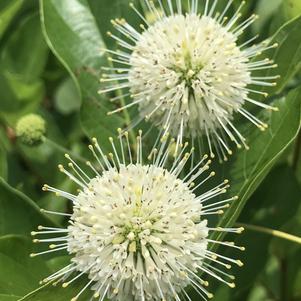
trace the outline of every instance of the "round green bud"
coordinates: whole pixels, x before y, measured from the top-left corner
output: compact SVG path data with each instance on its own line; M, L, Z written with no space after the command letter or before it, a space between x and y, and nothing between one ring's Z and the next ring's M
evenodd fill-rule
M46 132L46 125L44 119L40 116L36 114L28 114L19 119L16 125L16 134L19 139L25 144L29 146L34 146L40 144L43 140L43 138Z

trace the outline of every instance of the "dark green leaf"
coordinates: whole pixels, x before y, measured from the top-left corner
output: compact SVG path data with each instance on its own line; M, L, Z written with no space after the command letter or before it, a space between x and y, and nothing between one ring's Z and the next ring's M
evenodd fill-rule
M7 156L6 151L2 145L0 145L0 177L5 178L3 179L7 179Z
M130 1L125 0L114 0L116 1L106 0L98 1L92 0L88 0L91 10L95 18L106 45L111 48L115 48L116 44L114 40L106 34L108 31L112 31L113 27L110 20L117 18L125 18L133 26L139 26L139 22L141 22L141 20L133 10L129 6ZM134 3L139 8L139 0L135 0L130 2Z
M38 206L30 199L22 193L10 186L0 177L0 209L0 235L17 234L30 235L30 232L36 229L37 226L42 224L45 225L49 224L53 224L48 218L41 213Z
M298 209L301 198L301 190L291 168L284 166L280 166L273 170L259 188L257 192L253 195L248 204L245 208L244 213L240 219L243 222L247 221L248 223L273 229L278 229L294 216ZM244 234L239 237L237 244L242 245L246 247L246 251L242 253L242 260L246 264L239 272L240 276L237 280L238 289L248 287L256 280L256 278L263 269L268 259L268 247L273 237L268 235L246 230ZM293 242L287 242L292 246ZM279 243L283 244L283 239Z
M19 301L63 301L70 300L78 294L88 281L85 276L81 278L74 283L66 288L62 287L61 282L54 286L50 284L47 284L32 292L20 299ZM70 256L60 256L47 261L47 265L50 269L52 273L56 272L66 266L70 263ZM89 300L93 294L89 287L81 296L78 301L82 301Z
M21 296L35 289L39 286L39 281L49 274L49 270L44 262L39 258L30 258L29 255L32 251L32 243L28 238L21 236L4 236L0 238L0 293L10 295Z
M3 301L16 301L20 299L20 298L19 296L9 295L4 294L0 294L0 300Z
M70 300L77 295L83 287L84 286L84 282L83 281L79 281L75 284L70 285L66 288L62 288L62 287L59 283L55 286L54 286L50 284L44 286L32 292L20 299L18 300L21 301L54 301L52 300L59 301L65 301ZM89 300L89 296L91 298L93 293L91 292L89 288L81 295L81 297L77 300L82 301Z

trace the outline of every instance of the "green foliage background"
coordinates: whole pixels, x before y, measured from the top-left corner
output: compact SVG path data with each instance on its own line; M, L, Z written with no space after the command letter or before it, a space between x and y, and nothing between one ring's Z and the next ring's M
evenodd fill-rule
M97 94L99 87L100 67L108 63L102 49L115 46L105 33L111 29L110 19L122 16L138 27L139 21L130 9L127 0L0 0L0 219L0 301L24 300L29 301L68 301L80 290L81 282L62 290L60 286L46 286L39 288L39 280L58 268L68 259L63 256L57 258L47 257L30 259L29 254L38 248L31 243L30 232L40 224L58 225L67 222L60 218L50 219L39 211L40 207L51 210L66 211L70 209L66 201L41 192L44 182L63 189L76 189L56 169L67 149L80 160L88 157L87 147L88 139L94 136L100 137L104 149L109 147L108 137L116 134L115 128L127 126L136 114L135 110L111 116L105 114L113 108L108 99ZM267 121L271 127L264 133L244 122L238 121L240 130L246 133L251 149L247 151L236 151L229 162L213 166L220 178L228 178L232 183L228 196L239 195L238 199L218 222L222 226L233 225L237 222L280 230L301 236L301 142L300 127L301 105L301 5L299 0L248 0L243 12L245 18L255 12L261 17L245 35L244 39L258 33L262 39L269 37L280 46L270 51L266 54L280 66L275 70L265 72L270 75L281 74L278 86L268 89L269 95L267 101L279 107L280 111L271 113L260 110L256 114ZM246 250L242 255L234 251L230 256L242 258L246 266L235 270L237 289L231 290L224 286L216 286L215 300L220 301L278 301L301 301L301 250L299 245L257 232L247 230L244 234L237 238L237 244L246 246ZM39 113L47 122L47 137L44 143L35 147L24 146L15 136L15 126L18 119L28 113ZM238 6L241 1L234 1L232 9ZM225 1L221 0L219 4L224 5Z

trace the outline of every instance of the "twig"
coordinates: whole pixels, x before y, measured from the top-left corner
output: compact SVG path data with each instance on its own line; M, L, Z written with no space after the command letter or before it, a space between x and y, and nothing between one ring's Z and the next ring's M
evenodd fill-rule
M296 243L301 244L301 237L300 237L277 230L267 228L260 226L253 225L247 224L238 223L237 226L242 227L243 227L246 229L250 230L267 234L283 239L291 241Z

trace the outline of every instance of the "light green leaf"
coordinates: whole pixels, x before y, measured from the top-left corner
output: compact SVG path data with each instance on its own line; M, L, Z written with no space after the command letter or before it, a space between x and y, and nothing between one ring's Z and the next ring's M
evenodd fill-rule
M14 17L22 6L24 0L2 0L1 4L0 5L0 39L7 28Z
M284 13L287 18L288 19L296 17L301 15L301 2L298 0L282 0L283 4Z
M8 236L4 236L0 238L0 293L10 295L21 296L35 289L39 286L39 281L49 274L49 270L41 258L30 258L29 255L32 251L32 243L27 237L10 235Z
M83 102L81 114L81 119L84 130L90 137L95 135L110 136L115 133L115 129L124 125L124 120L119 116L107 116L107 112L110 110L109 101L98 95L96 90L99 90L100 67L105 64L104 50L105 46L99 31L95 20L91 12L86 0L71 0L67 1L55 0L41 1L41 19L45 37L49 46L57 57L63 64L69 72L80 90Z
M37 226L42 224L45 225L54 225L45 215L43 215L40 211L38 206L30 199L25 195L19 191L15 189L9 185L0 177L0 196L1 194L0 203L0 235L15 234L30 235L30 232L36 229Z
M282 153L290 144L295 138L300 128L301 112L301 87L289 93L287 97L279 99L273 104L279 107L280 112L269 113L265 112L267 121L270 126L266 132L261 133L256 129L249 133L248 138L250 149L249 151L237 152L232 159L231 164L224 167L223 177L229 179L231 184L228 194L232 196L239 195L239 200L232 202L231 206L221 218L220 225L224 227L234 224L241 212L248 199L256 189L270 170ZM220 238L222 234L216 235Z
M55 106L58 111L63 114L69 114L78 111L81 105L81 100L77 89L74 83L71 78L68 78L59 86L57 92L56 90L55 99Z

